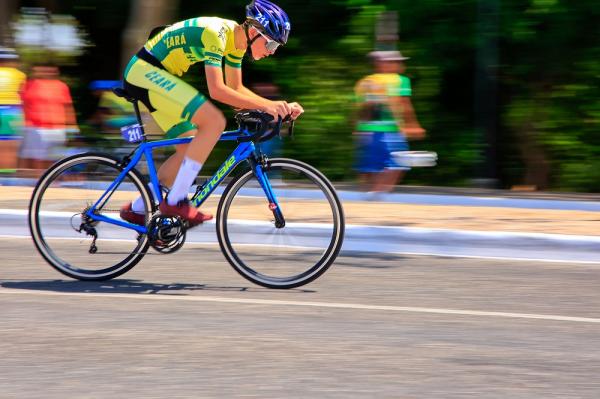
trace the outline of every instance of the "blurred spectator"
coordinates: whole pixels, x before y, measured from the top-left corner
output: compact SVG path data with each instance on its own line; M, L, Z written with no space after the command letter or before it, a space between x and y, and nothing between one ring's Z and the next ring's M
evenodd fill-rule
M410 98L412 92L410 79L403 75L405 68L403 61L408 59L398 51L373 51L369 55L373 62L375 73L367 76L358 81L355 87L358 112L358 121L355 132L357 140L357 168L362 187L374 198L380 193L390 192L410 168L397 164L391 153L397 151L409 151L407 140L423 138L425 134L416 117Z
M67 129L76 130L77 126L70 91L67 85L59 79L59 67L48 65L35 65L32 69L32 74L25 84L22 92L22 96L25 116L25 132L19 155L19 169L23 169L26 174L30 170L34 170L36 175L41 170L48 168L52 163L64 155L65 144L67 139Z
M22 134L22 122L23 120L21 99L19 93L27 76L17 68L18 57L15 51L11 49L0 47L0 172L11 172L15 170L17 166L17 156Z
M113 89L122 86L121 81L109 80L97 80L90 83L89 87L98 100L98 106L95 113L92 117L90 122L95 126L103 133L115 133L120 134L120 128L124 126L136 123L137 119L134 113L133 105L125 99L114 94Z
M97 105L96 110L88 121L95 131L95 135L93 145L101 147L103 151L119 156L125 155L131 152L131 146L123 142L120 131L120 128L137 122L133 105L125 99L114 94L113 88L122 87L122 82L117 80L97 80L90 83L89 87L97 101Z

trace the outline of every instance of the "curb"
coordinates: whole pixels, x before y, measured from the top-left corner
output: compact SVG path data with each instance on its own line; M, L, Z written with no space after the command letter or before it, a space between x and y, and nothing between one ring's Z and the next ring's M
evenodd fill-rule
M566 262L600 263L600 236L566 235L535 233L469 231L463 230L368 226L347 226L344 250L357 251L432 255L443 256L540 260Z
M452 257L465 257L546 261L576 263L587 263L600 264L600 236L564 235L536 233L501 232L490 232L424 228L347 225L342 252L348 253L375 253L428 255ZM9 237L28 237L27 210L0 209L0 236ZM200 227L190 230L187 237L188 242L216 243L215 222L211 221ZM255 237L261 234L263 229L251 223L242 222L237 224L238 234L246 234ZM298 240L304 239L308 244L311 239L319 238L319 229L314 228L309 224L301 225L302 235ZM56 218L64 217L57 213ZM295 244L302 245L304 241Z

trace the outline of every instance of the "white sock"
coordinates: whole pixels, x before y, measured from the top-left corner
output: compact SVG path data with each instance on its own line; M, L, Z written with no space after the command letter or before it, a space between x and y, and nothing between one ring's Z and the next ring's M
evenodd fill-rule
M167 202L170 205L175 205L180 201L186 198L195 179L202 168L202 164L187 157L185 157L179 170L174 183L168 195Z
M145 212L145 205L142 197L140 195L132 204L132 211L141 214ZM152 184L149 185L149 187L152 195L153 195L155 201L158 198L155 192L154 193L154 188Z

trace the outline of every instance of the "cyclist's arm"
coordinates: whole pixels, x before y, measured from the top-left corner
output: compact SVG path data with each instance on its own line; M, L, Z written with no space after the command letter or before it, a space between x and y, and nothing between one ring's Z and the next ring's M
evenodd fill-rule
M257 96L250 96L240 92L232 88L225 83L222 70L220 67L205 65L205 73L210 97L215 100L231 106L237 108L251 109L254 108L263 109L269 106L270 101Z
M264 100L264 98L258 95L249 89L243 84L241 68L237 68L226 65L225 68L225 82L227 86L240 93L251 97L258 98Z
M239 92L226 85L221 67L205 65L205 73L210 97L215 100L231 106L235 108L248 109L259 109L271 115L275 118L279 116L284 117L292 113L292 109L288 103L284 101L273 101L257 96L250 96Z
M252 98L260 102L266 101L271 104L278 103L287 105L283 106L286 111L286 115L279 114L281 117L290 115L292 119L295 119L301 115L304 111L303 107L299 104L295 102L289 103L289 104L283 101L274 102L263 97L255 93L243 85L241 69L225 65L225 84L237 92Z

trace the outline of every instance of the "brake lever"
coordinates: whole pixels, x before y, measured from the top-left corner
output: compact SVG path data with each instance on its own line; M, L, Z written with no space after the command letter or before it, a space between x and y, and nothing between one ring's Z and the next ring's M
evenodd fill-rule
M293 135L294 123L295 122L292 118L291 114L290 114L283 118L282 123L285 122L289 122L288 132L287 136L290 137L294 136ZM281 130L278 132L280 137L282 137ZM279 126L281 129L281 124Z
M278 116L278 118L275 132L274 132L277 136L281 137L281 129L282 125L288 117L282 118L281 116Z

